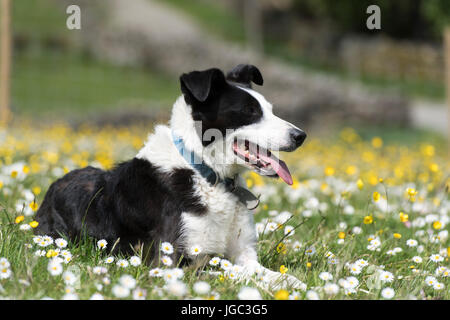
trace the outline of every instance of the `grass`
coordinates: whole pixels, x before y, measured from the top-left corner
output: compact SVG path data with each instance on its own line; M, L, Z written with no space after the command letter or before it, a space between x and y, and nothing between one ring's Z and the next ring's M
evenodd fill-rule
M48 0L29 1L25 0L13 1L13 28L16 46L13 56L12 91L12 107L17 114L44 118L48 116L57 117L61 116L70 117L89 114L93 111L102 111L118 108L126 109L171 107L174 98L179 94L179 86L176 79L167 76L160 72L140 67L122 67L92 58L79 47L75 31L68 30L66 26L67 15L63 6Z
M12 104L19 114L48 115L65 114L69 116L82 114L91 110L103 111L114 108L150 108L156 105L170 107L174 98L179 94L178 83L173 79L156 72L132 67L125 67L115 66L105 62L96 61L81 54L74 54L55 52L16 55L14 61L14 71L12 81Z
M86 238L80 243L70 243L58 253L56 244L35 243L30 225L34 214L33 202L39 206L50 183L69 170L88 165L110 168L115 162L131 158L141 146L149 128L136 127L108 128L103 129L83 127L76 131L64 125L41 128L23 123L6 131L0 147L0 258L6 258L0 266L0 297L20 299L39 299L48 297L56 299L88 299L96 294L106 299L137 298L140 291L146 299L171 299L204 298L237 299L243 287L255 288L262 299L300 298L343 299L383 299L382 289L391 288L395 291L393 299L449 299L448 258L449 254L448 217L450 212L449 183L449 167L445 145L418 134L422 139L404 143L386 135L386 141L380 138L377 131L369 130L360 133L349 127L344 128L330 140L310 136L304 146L294 153L282 155L294 176L294 185L290 187L277 180L263 178L254 173L246 175L247 186L256 194L261 194L261 204L254 215L259 236L257 247L260 261L264 266L276 271L283 267L305 284L306 290L287 288L283 290L262 286L257 277L247 283L231 279L233 274L207 264L204 271L220 271L219 276L201 272L194 266L182 268L184 275L171 287L166 279L149 276L150 267L143 264L121 267L115 264L122 258L130 262L130 257L116 256L113 264L105 263L108 251L97 248L96 239ZM65 258L62 250L68 250L73 258L60 264L62 271L52 275L48 268L56 255ZM209 292L199 293L194 290L194 284L203 280L211 286ZM124 275L131 276L136 282L131 290L122 288L128 284ZM160 264L163 273L173 273L176 262L171 267ZM366 265L353 272L350 267L364 259ZM389 271L393 278L386 282L379 277ZM446 288L442 289L427 283L426 278ZM417 240L417 246L408 246L407 239ZM285 227L291 227L294 232L286 236ZM416 255L423 260L419 263L412 260ZM329 283L334 283L338 286L331 291ZM373 245L372 239L378 239L379 245ZM321 278L332 275L332 279L326 281ZM122 298L117 286L125 293Z

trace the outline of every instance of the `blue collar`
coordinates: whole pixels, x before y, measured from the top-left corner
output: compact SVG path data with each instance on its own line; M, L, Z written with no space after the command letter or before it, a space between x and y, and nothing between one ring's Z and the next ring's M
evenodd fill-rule
M224 183L227 190L232 191L234 188L235 183L235 179L227 178L226 177L223 181L216 172L209 166L203 161L202 157L198 155L193 151L187 149L182 138L178 136L172 131L172 136L173 142L175 146L183 158L204 178L213 186L217 185L219 183Z

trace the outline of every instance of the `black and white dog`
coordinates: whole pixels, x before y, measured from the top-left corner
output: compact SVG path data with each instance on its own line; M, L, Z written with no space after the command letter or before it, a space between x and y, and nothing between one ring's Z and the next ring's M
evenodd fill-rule
M145 145L132 160L120 164L110 171L89 167L72 171L51 185L36 216L38 222L37 233L58 237L63 235L75 242L84 233L96 239L105 239L111 244L119 240L116 247L122 252L129 252L131 248L143 244L150 262L158 258L159 243L170 242L175 248L175 262L181 257L185 260L197 259L190 250L193 246L200 246L203 254L219 254L242 266L249 276L260 271L269 282L278 279L282 274L265 269L259 264L256 250L257 237L251 209L257 205L258 200L245 188L239 175L246 169L251 169L262 175L278 177L292 185L292 179L286 164L272 153L279 151L294 151L302 144L306 136L303 131L272 114L272 106L262 95L251 89L251 82L261 86L264 81L259 70L253 65L238 65L225 76L221 70L215 68L183 74L180 78L182 94L174 104L169 126L159 125L149 137ZM297 286L302 283L292 276L283 275L287 285Z

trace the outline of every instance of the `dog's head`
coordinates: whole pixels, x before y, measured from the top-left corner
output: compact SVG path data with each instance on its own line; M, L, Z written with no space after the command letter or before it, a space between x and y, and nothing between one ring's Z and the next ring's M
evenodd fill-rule
M274 115L272 111L272 106L262 95L251 88L251 83L258 85L263 85L263 78L259 70L254 65L239 65L225 75L221 70L216 68L184 74L180 77L181 89L186 105L191 108L191 116L196 126L197 135L200 139L202 150L193 150L201 153L208 164L224 176L237 173L244 168L250 169L262 175L273 176L278 176L288 184L292 184L292 178L285 163L275 156L273 151L293 151L301 145L307 136L304 132L292 124Z

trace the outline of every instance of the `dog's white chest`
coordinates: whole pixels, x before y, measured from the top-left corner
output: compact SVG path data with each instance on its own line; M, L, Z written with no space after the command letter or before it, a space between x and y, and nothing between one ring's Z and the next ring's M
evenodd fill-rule
M208 209L207 213L203 215L193 214L185 211L182 215L182 232L183 244L188 254L190 249L194 246L200 246L203 253L210 254L226 254L229 243L233 240L240 236L240 230L243 220L246 220L251 213L247 209L235 196L228 192L224 192L224 186L219 186L213 187L203 181L196 183L197 192Z

